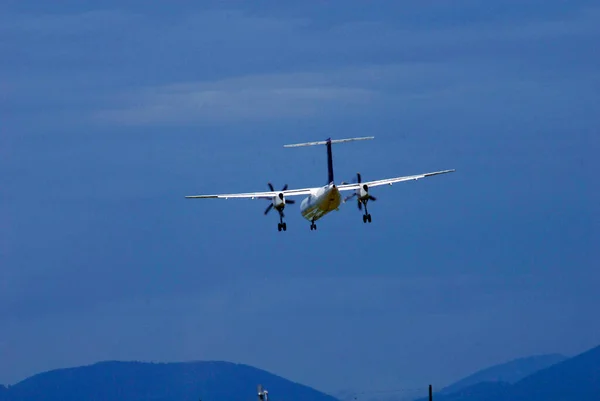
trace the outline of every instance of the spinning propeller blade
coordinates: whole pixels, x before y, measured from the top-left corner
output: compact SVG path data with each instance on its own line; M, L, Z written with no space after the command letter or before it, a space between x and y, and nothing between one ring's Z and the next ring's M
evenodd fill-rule
M273 207L273 203L271 203L266 209L264 213L266 216ZM285 199L285 204L294 204L296 200L290 199ZM270 190L271 191L275 192L274 188L271 182L268 182L268 186ZM281 190L282 191L286 191L288 187L288 184L285 184ZM267 200L272 201L272 198L268 197L262 198Z
M355 191L354 193L344 198L344 203L350 199L358 195L357 194Z
M360 196L360 188L350 195L344 198L343 202L345 203L346 202L352 198L356 196ZM352 179L353 183L362 183L362 177L360 173L358 172L353 180ZM362 210L362 205L363 201L359 200L357 200L357 206L359 210ZM378 199L369 194L367 198L367 200L374 201ZM365 190L369 190L366 187Z

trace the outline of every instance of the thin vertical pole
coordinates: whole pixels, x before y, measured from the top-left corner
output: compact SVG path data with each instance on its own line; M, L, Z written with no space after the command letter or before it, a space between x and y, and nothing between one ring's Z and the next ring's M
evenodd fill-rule
M432 401L432 386L430 383L429 388L429 401Z

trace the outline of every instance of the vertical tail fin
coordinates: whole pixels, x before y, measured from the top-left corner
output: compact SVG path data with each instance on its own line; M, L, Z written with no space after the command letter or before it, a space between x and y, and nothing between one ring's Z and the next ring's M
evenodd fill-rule
M334 183L333 161L332 152L332 145L331 138L328 138L326 142L327 150L328 173L328 180L327 184L331 184Z
M333 162L332 151L331 145L335 143L341 143L360 140L366 140L375 139L371 135L370 137L350 138L333 140L330 138L324 141L320 141L303 143L284 145L284 147L298 147L305 146L326 145L327 147L328 176L328 185L334 182Z

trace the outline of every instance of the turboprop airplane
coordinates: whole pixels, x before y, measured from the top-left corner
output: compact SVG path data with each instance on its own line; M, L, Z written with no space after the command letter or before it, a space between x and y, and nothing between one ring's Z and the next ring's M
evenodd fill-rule
M368 200L374 201L377 199L369 193L369 188L385 185L391 185L399 182L415 180L456 171L455 169L445 170L415 175L391 178L365 182L361 182L361 174L357 173L357 183L341 183L337 186L334 180L332 150L332 144L345 143L345 142L374 139L374 137L367 137L340 139L329 139L321 141L284 145L286 148L321 145L326 145L327 153L328 178L326 186L298 189L289 189L287 184L279 191L275 191L272 184L268 183L270 191L260 192L186 196L186 198L218 198L222 199L237 198L266 199L272 201L263 214L267 215L272 208L278 211L280 220L278 224L278 231L287 231L287 226L284 217L284 210L286 205L296 203L293 199L286 198L297 196L308 195L300 204L300 211L302 216L311 222L310 229L317 230L315 222L334 210L338 210L341 203L356 196L359 210L364 205L363 223L371 223L372 219L367 209ZM351 195L342 200L341 193L345 191L355 191Z

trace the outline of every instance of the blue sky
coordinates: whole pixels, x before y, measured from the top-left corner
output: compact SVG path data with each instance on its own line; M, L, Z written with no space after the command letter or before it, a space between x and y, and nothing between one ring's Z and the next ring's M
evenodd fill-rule
M109 359L169 361L217 359L251 364L329 392L443 385L483 367L526 355L553 352L575 354L600 343L600 322L593 317L600 299L599 238L600 191L597 183L600 113L600 8L593 1L510 1L493 2L306 2L196 2L60 2L4 2L0 9L1 143L0 230L0 383L11 384L39 371ZM245 200L185 200L189 194L266 190L267 182L294 187L322 185L326 179L325 148L283 149L286 143L374 134L376 140L334 147L336 180L350 180L358 170L368 180L456 167L454 174L374 190L373 223L365 226L353 203L321 221L313 233L294 204L287 212L288 232L277 233L277 214L261 215L268 202Z

